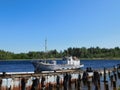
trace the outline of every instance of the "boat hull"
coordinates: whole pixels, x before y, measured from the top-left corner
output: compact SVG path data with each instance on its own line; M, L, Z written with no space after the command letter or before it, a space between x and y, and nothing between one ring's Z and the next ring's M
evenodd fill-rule
M76 65L66 65L68 64L56 65L46 64L39 62L38 64L37 62L33 64L35 68L35 71L38 71L36 72L41 71L53 71L62 70L75 69L79 69L83 67L84 65L83 64L79 65L74 66Z

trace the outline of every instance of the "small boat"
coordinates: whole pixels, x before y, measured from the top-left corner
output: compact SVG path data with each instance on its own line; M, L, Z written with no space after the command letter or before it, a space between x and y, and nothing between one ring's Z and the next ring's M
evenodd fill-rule
M75 57L69 56L71 57L66 57L62 59L64 60L58 60L60 61L56 60L52 60L48 61L47 60L39 61L33 61L32 63L35 69L35 72L47 71L51 71L64 70L68 70L79 69L85 66L82 64L80 64L80 60Z

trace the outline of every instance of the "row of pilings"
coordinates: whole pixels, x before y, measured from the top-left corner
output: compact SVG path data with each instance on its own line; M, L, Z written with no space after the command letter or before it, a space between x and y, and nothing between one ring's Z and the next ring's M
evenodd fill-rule
M120 84L120 74L119 69L114 68L110 69L103 68L103 70L91 70L91 68L87 68L87 70L86 71L76 70L75 71L69 70L71 71L54 72L33 74L20 74L8 75L4 73L0 76L0 90L120 90L119 86Z

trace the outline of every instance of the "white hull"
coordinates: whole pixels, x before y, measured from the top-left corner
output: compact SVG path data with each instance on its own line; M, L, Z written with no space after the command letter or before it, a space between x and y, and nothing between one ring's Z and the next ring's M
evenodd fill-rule
M51 63L39 62L33 62L33 64L35 68L35 72L46 71L53 71L62 70L75 69L79 69L85 66L82 64L80 64L80 60L74 60L72 59L74 58L70 57L65 60L61 60L61 62L64 61L68 62L65 64L57 64L56 61L53 61L52 65Z
M62 65L58 65L46 64L39 62L38 63L37 62L35 66L34 64L35 70L36 71L54 71L61 70L74 69L79 69L83 67L85 65L75 65L77 66L73 65L66 65L68 64Z

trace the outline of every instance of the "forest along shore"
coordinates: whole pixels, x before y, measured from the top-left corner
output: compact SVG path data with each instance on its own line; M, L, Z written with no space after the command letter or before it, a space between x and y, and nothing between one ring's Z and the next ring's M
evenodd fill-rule
M26 60L24 61L29 60L27 61L31 60L33 61L34 60L62 60L64 58L48 58L46 59L0 59L0 61L22 61ZM80 58L80 60L120 60L120 58Z
M4 60L8 59L6 60L17 59L44 59L51 58L49 59L53 58L52 59L56 58L60 58L64 56L75 56L82 59L118 59L116 60L120 59L120 49L119 47L111 48L104 48L96 47L84 48L86 47L78 48L73 48L75 47L71 48L71 47L67 49L62 51L63 50L59 51L55 50L57 49L53 50L50 50L46 52L42 51L30 51L26 53L15 53L8 51L0 50L0 60Z

